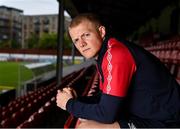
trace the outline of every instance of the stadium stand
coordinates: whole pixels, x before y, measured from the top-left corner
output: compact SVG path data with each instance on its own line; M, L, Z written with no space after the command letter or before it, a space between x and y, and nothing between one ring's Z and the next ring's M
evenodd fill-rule
M180 85L180 37L178 36L175 37L171 39L157 42L156 45L151 46L144 48L149 51L161 60L167 67L171 73L176 79L179 83Z
M56 106L55 99L56 94L58 89L62 89L64 87L68 86L72 86L76 89L78 90L79 94L83 92L86 87L81 88L81 86L86 84L90 78L91 75L94 70L94 66L88 66L90 67L80 69L79 71L76 71L64 77L62 82L60 86L56 86L56 82L53 82L47 86L41 87L34 91L32 91L23 96L17 98L17 99L13 100L7 105L3 107L0 108L2 112L0 116L1 120L0 126L4 128L23 128L28 127L26 128L42 127L40 128L48 127L52 128L53 127L63 127L66 119L69 115L68 113L62 110Z

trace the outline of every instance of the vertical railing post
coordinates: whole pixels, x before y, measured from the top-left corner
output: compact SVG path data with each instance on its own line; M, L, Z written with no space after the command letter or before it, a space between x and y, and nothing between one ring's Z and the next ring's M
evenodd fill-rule
M58 19L58 32L57 37L58 35L57 40L57 63L56 72L57 82L57 86L59 86L61 84L63 72L63 48L64 32L64 0L57 0L59 4L59 8Z

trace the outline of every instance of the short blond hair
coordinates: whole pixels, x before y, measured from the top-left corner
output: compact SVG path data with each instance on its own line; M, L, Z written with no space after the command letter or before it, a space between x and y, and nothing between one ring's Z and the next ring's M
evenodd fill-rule
M98 16L94 14L90 13L84 13L77 15L75 18L74 17L70 23L69 28L71 28L75 27L84 21L88 21L95 25L96 28L97 26L97 28L102 25L101 21L100 21Z

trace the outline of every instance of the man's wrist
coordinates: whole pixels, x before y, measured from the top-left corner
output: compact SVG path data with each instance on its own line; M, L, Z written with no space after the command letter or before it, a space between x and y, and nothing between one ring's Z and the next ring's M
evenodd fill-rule
M70 112L70 108L72 104L73 100L73 98L70 98L67 102L65 107L66 109L66 111Z

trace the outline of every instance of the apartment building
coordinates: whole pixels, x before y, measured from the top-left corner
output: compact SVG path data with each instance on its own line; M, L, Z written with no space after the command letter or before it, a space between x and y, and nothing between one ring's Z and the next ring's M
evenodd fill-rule
M47 34L53 33L57 33L58 27L58 14L37 15L24 15L22 10L17 9L9 7L4 6L0 6L0 44L2 40L3 41L11 41L13 40L19 43L19 45L20 43L22 48L27 48L27 40L34 34L39 37L41 37L43 33L49 33ZM64 25L65 31L67 31L67 26L69 25L71 18L66 16L65 15L64 21L65 27Z
M30 15L32 16L28 15L29 16L25 15L24 14L23 22L23 26L24 42L26 43L28 39L29 38L34 34L39 37L41 37L43 33L57 33L58 21L58 15L56 14L52 15Z
M20 44L22 43L22 30L23 12L22 10L14 8L4 6L0 6L0 42L1 44L4 40L5 41L9 42L9 47L11 47L13 41L14 42Z
M55 33L56 35L58 28L58 15L56 14L52 14L50 15L24 15L23 20L23 26L24 42L27 42L28 38L29 38L34 34L39 37L41 37L43 33L49 33L47 34ZM69 24L71 19L69 17L65 17L65 23L64 21L65 27L64 26L66 32L67 30L67 28Z

